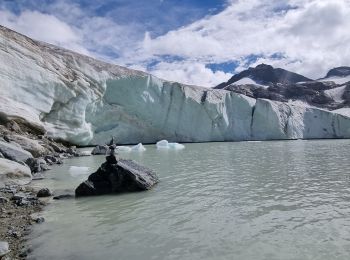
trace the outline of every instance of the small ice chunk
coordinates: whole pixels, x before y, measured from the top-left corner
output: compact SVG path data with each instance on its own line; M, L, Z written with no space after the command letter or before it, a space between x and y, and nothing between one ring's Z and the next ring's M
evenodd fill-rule
M89 171L89 167L72 166L70 166L69 170L69 174L70 172L71 176L74 176L85 175L90 173Z
M169 148L168 145L169 144L167 140L160 140L162 141L158 141L156 144L157 148L160 149L167 149Z
M131 148L132 151L136 151L141 152L146 151L146 148L141 144L143 143L140 143L136 145Z
M186 147L182 144L176 143L169 143L169 147L172 149L179 150L183 149Z
M129 152L133 149L131 147L125 146L117 146L117 152Z
M80 155L85 156L91 156L92 155L91 151L82 151L81 150Z
M157 149L173 149L177 150L184 149L185 147L184 145L177 143L170 143L166 140L162 140L156 143Z

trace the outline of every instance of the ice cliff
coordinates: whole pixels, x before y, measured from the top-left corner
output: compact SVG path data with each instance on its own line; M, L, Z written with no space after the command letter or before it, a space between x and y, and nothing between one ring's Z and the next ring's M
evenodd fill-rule
M103 143L112 135L116 136L119 143L154 143L163 139L179 142L194 142L312 138L350 138L350 117L316 108L261 99L256 100L230 91L189 86L160 79L148 74L99 61L79 54L34 40L0 26L0 115L10 117L47 132L49 136L79 145L85 145Z

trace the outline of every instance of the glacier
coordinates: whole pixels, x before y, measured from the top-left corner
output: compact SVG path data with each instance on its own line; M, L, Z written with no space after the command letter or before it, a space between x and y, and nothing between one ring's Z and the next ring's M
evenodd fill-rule
M107 63L51 45L33 40L4 27L0 26L0 115L29 125L55 139L82 146L102 144L112 136L116 137L119 144L155 143L160 140L171 140L175 142L197 142L289 139L338 138L350 138L350 116L311 107L262 99L254 99L230 91L186 85L161 79L146 73ZM133 150L143 148L139 146Z

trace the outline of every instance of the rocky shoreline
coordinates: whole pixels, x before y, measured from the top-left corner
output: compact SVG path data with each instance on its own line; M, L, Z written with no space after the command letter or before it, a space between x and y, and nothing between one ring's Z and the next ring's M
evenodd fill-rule
M0 259L25 259L31 250L26 241L27 237L31 230L33 225L42 223L46 220L39 214L51 199L59 199L72 197L72 194L55 194L47 188L37 189L32 184L33 180L39 181L45 178L45 171L50 170L53 164L62 164L64 159L97 154L110 154L106 158L106 162L101 165L97 172L91 174L88 180L80 185L76 191L76 196L98 195L103 194L148 190L158 183L158 178L152 171L130 160L116 159L114 152L116 146L112 138L110 145L98 145L90 152L79 152L77 148L66 143L64 144L49 137L42 131L34 126L26 124L14 119L9 119L0 114ZM138 144L129 150L144 150L143 144Z
M26 259L27 255L31 249L26 246L26 239L31 230L32 225L39 224L45 221L40 215L40 213L53 195L48 189L35 189L31 184L32 180L39 180L45 178L44 172L50 169L53 164L62 164L64 159L73 157L86 155L78 152L75 146L71 146L56 141L46 136L44 132L32 126L24 124L19 121L5 118L0 116L0 259Z
M29 186L13 186L0 189L0 203L1 207L0 214L0 241L3 241L8 244L9 251L2 259L26 259L28 253L32 249L26 246L27 236L30 233L32 225L44 222L44 218L40 216L40 212L47 203L46 199L41 199L36 196L38 192Z

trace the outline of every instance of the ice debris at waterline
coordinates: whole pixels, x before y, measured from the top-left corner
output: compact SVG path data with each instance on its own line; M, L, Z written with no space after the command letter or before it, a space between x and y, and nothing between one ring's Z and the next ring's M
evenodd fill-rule
M91 152L92 155L105 155L107 153L108 147L107 145L97 145L96 148L95 146Z
M177 150L184 149L185 147L184 145L177 143L170 143L166 140L161 140L156 143L157 149L172 149Z
M88 180L82 183L76 188L75 193L76 197L108 194L127 192L143 191L151 189L158 182L158 178L153 171L143 166L142 166L131 160L120 159L117 163L104 162L96 172L91 174L88 178Z
M131 148L131 151L136 151L141 152L146 151L146 148L141 144L143 143L140 143L136 145Z
M91 156L92 155L91 151L81 151L80 154L82 156Z
M70 166L69 170L69 174L70 172L71 176L74 176L85 175L89 173L89 167L74 166Z
M140 143L132 147L124 146L116 146L117 153L118 152L129 152L133 151L140 152L146 151L146 148L142 145L144 144ZM106 145L98 145L92 150L91 154L94 155L105 155L108 153L109 149L110 148Z
M131 147L125 146L117 146L117 151L120 152L129 152L133 149Z

